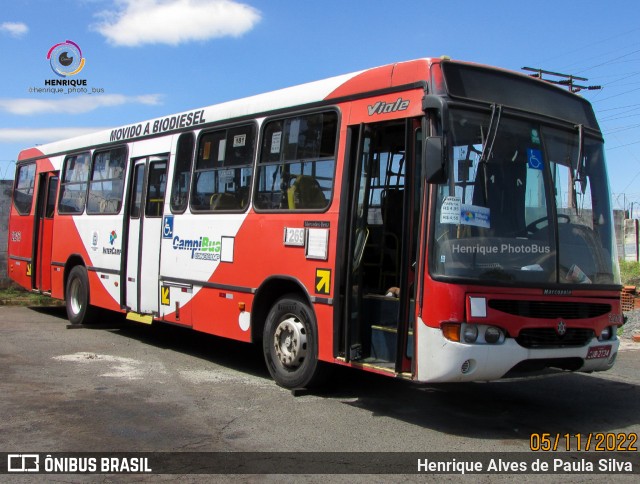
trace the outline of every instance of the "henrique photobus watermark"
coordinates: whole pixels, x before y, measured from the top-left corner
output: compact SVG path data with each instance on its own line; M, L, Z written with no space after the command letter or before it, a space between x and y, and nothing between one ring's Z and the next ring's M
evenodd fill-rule
M80 79L72 78L80 73L85 68L86 60L79 45L71 40L66 41L55 44L48 50L46 57L54 74L59 78L44 79L44 87L33 86L28 88L28 92L34 94L100 94L105 92L104 88L90 87L87 79Z
M483 255L502 254L529 254L538 255L549 254L551 250L550 246L534 244L514 244L510 243L492 244L479 244L472 244L474 245L462 244L452 244L451 248L452 254L479 254Z

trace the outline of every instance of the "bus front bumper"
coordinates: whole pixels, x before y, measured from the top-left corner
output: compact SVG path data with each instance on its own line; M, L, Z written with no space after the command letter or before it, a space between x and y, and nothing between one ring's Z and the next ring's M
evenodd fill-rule
M594 338L585 346L581 347L537 349L522 348L513 338L506 338L502 344L469 344L451 341L445 338L440 329L428 327L420 321L417 342L417 371L416 380L422 382L443 382L486 381L500 379L512 370L524 371L520 376L526 376L525 371L534 369L551 368L569 369L582 372L603 371L610 369L614 364L620 343L617 338L605 342Z

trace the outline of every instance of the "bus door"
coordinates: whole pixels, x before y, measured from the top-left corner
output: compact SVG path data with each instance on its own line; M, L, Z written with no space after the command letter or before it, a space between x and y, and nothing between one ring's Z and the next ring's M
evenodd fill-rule
M129 207L127 217L127 234L124 277L126 308L137 313L158 315L159 307L159 277L161 230L167 174L167 157L146 157L134 161L129 193Z
M352 145L348 169L348 208L346 212L345 236L341 238L345 243L344 277L341 281L343 312L340 321L340 353L346 360L370 365L399 373L411 372L412 366L416 284L414 274L418 245L420 213L420 167L418 149L421 132L419 119L405 119L350 128Z
M47 172L39 174L38 192L36 210L36 216L35 225L36 235L34 238L34 253L32 259L32 287L43 292L51 292L51 263L55 205L59 180L58 172Z

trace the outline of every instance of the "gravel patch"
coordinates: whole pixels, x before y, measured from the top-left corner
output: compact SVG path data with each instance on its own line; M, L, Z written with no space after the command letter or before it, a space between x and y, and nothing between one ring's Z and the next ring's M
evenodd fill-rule
M623 313L627 320L622 329L622 334L618 336L622 340L632 340L633 332L640 333L640 309L634 309L634 310Z

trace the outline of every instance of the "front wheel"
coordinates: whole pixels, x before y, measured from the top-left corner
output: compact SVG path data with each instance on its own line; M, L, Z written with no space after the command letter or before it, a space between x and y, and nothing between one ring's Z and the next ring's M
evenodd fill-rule
M70 272L67 281L65 295L65 300L67 313L70 323L79 325L89 323L93 315L92 307L89 304L89 282L86 268L81 265L76 265Z
M263 336L263 350L266 363L269 371L276 383L283 387L292 389L310 387L317 378L319 373L317 330L315 315L308 305L294 295L289 295L278 300L271 309L266 320Z

